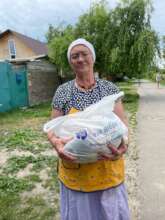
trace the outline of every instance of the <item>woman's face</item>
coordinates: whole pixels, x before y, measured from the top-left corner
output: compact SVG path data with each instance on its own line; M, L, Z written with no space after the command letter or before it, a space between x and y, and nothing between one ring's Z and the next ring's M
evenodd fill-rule
M93 61L93 57L91 52L86 46L80 45L76 45L78 46L73 47L70 54L70 63L72 68L75 73L91 73L89 72L93 71L93 66L94 62Z

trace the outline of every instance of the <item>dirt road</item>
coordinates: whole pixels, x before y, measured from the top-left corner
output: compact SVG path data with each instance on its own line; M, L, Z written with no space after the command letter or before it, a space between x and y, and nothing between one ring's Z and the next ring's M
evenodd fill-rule
M138 113L137 118L138 123L137 130L137 144L139 151L139 188L140 210L140 215L139 220L165 220L165 87L161 87L158 89L154 83L145 82L141 84L141 85L138 89L140 96L140 104Z

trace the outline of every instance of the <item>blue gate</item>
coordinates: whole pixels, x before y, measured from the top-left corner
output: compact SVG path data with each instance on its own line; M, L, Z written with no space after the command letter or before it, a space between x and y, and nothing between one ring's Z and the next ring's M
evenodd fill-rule
M28 104L28 94L27 85L26 70L26 66L21 66L16 68L11 64L7 62L0 62L0 112L4 112L17 107L27 106Z

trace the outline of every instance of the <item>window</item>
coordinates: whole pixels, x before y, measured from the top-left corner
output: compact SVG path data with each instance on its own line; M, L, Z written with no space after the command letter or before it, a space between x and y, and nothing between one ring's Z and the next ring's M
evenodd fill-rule
M15 44L14 40L9 40L8 43L9 47L9 51L10 57L11 59L15 59L16 57L16 51Z

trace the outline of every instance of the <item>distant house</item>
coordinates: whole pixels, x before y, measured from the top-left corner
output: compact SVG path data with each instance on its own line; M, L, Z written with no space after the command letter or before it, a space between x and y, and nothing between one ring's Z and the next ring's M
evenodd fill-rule
M12 109L26 106L30 106L38 104L49 101L52 99L54 92L61 82L59 78L57 73L56 66L49 61L48 56L48 52L46 44L37 40L31 38L24 35L11 30L6 30L0 34L0 112L4 112Z
M0 61L0 112L4 112L12 109L26 106L30 106L46 102L52 100L53 95L55 91L61 82L58 76L56 68L54 64L50 63L47 56L39 56L32 59L15 59L11 61Z
M5 60L22 59L26 59L40 55L47 55L48 51L46 43L41 42L32 38L16 32L12 30L9 29L1 33L0 34L0 60Z

